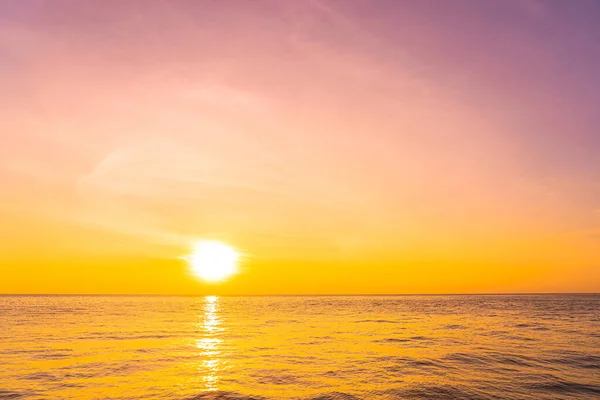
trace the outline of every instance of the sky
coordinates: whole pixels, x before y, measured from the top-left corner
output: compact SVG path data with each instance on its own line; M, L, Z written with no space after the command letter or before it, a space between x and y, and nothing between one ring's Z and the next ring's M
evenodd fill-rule
M600 292L600 24L600 3L594 0L412 1L390 0L200 0L196 1L112 0L3 0L0 9L0 293L267 294ZM217 240L240 251L240 274L213 285L192 276L185 258L198 240Z

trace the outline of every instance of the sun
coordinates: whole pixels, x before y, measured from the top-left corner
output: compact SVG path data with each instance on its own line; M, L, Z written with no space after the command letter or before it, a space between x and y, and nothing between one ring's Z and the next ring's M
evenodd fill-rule
M192 254L186 258L190 265L192 271L195 275L204 280L210 282L216 282L221 281L237 273L238 269L238 264L239 254L235 249L223 243L215 241L200 241L195 245Z

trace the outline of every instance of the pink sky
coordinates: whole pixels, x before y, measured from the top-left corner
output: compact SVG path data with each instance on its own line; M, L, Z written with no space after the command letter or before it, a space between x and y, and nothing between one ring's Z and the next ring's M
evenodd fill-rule
M234 243L247 253L256 271L278 262L308 263L327 261L331 271L358 271L369 263L396 276L430 261L437 263L431 274L452 275L456 265L469 264L465 274L487 270L466 287L450 279L435 290L456 291L600 291L600 151L598 105L600 59L597 39L600 33L588 15L599 10L583 1L579 7L551 1L457 2L274 1L53 1L7 1L0 5L0 202L2 253L7 270L22 262L50 276L70 274L73 270L49 267L47 260L65 260L70 265L84 265L99 254L176 260L195 238L209 237ZM1 291L28 290L23 274L15 272ZM495 278L519 275L518 268L525 268L523 281ZM333 284L332 292L343 292L348 286ZM382 287L374 277L366 286Z

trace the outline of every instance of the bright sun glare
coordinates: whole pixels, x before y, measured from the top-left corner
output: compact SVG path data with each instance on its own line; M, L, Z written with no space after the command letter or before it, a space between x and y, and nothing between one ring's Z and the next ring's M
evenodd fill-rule
M206 281L215 282L223 280L236 273L238 269L238 260L239 256L236 250L229 246L220 242L214 241L200 241L195 246L193 252L188 258L192 271L195 275Z

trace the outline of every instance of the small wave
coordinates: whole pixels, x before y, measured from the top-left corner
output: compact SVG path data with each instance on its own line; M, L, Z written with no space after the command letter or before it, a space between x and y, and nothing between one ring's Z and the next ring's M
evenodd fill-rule
M507 365L514 366L529 367L533 365L530 359L525 357L513 355L499 355L494 357L494 360L499 363Z
M267 373L262 375L262 377L258 380L261 384L284 385L298 384L301 381L297 377L290 375L277 374L277 375Z
M421 336L412 336L414 337L406 338L389 338L379 339L372 341L375 343L413 343L416 347L416 343L423 342L429 342L433 339L427 337Z
M193 397L188 398L187 400L265 400L265 398L261 397L243 395L238 393L221 391L216 392L209 392L200 394Z
M46 355L50 356L55 355L61 353L72 352L72 349L64 348L40 348L24 349L14 348L12 349L8 349L0 351L0 355L18 355L31 354L36 356L41 355Z
M105 374L111 376L126 376L140 371L149 370L152 368L152 364L148 364L143 361L145 360L130 360L124 363L116 364L106 369Z
M526 336L512 335L508 335L504 337L507 338L505 339L520 341L539 341L539 339L531 337Z
M348 394L339 392L331 392L333 393L322 394L324 395L319 395L315 397L311 397L311 398L306 400L361 400L360 398L353 395Z
M570 354L560 357L552 358L547 360L549 363L554 364L564 365L577 368L590 369L600 369L600 356L591 355L575 354Z
M547 392L554 394L577 394L596 395L600 395L600 386L596 385L589 385L577 383L576 382L560 380L555 382L547 382L535 383L527 385L528 389Z
M133 350L137 353L150 353L155 352L158 350L154 348L140 348Z
M468 365L492 365L497 363L505 365L514 366L528 367L533 365L533 361L529 357L500 353L491 353L484 355L478 355L463 353L452 353L444 357L445 360L459 362Z
M457 324L449 324L451 325L447 325L442 328L443 329L457 330L460 329L467 329L467 327L463 325Z
M78 338L78 340L96 340L100 339L105 340L133 340L154 339L163 339L177 337L177 335L156 334L154 335L134 335L130 336L124 335L111 335L100 334L96 335L88 335Z
M485 399L488 398L474 391L465 389L460 389L454 386L446 385L425 384L423 385L416 385L405 388L389 389L382 393L386 398L397 399L424 399L447 400L454 400L458 399L465 400L478 400Z
M487 336L494 337L503 336L509 334L509 332L504 330L490 330L492 331L487 331L480 334L483 336Z
M521 323L514 326L517 328L526 329L528 328L532 330L539 331L547 331L551 330L547 327L539 325L533 324Z
M359 320L355 322L360 323L385 323L396 324L400 322L391 320L373 319L370 319L372 320L366 319L368 320Z
M51 353L49 354L40 354L34 357L37 359L50 360L58 360L68 358L72 356L71 354L63 353Z
M283 323L287 325L290 324L301 323L301 321L300 320L288 319L273 319L265 321L265 324L270 325L278 324Z
M485 365L489 364L489 360L481 356L464 353L453 353L445 356L443 359L449 361L458 362L469 365Z
M524 323L519 323L521 324L516 324L515 327L520 328L525 328L532 327L532 325Z
M417 358L398 356L387 356L383 357L379 357L378 360L384 362L391 364L387 368L387 372L400 372L409 369L432 372L432 370L438 369L443 367L450 368L448 365L444 366L440 363L431 359L421 358Z
M15 392L7 390L0 389L0 399L2 400L15 399L24 399L32 395L30 394L32 393L23 393Z
M403 343L410 342L410 339L391 338L387 338L383 339L375 340L372 342L379 343Z
M52 374L45 372L38 372L36 373L29 374L21 377L22 380L36 380L45 381L49 382L57 380L57 377Z
M94 373L78 372L68 372L63 375L64 379L90 379L94 378L98 376L99 375Z

